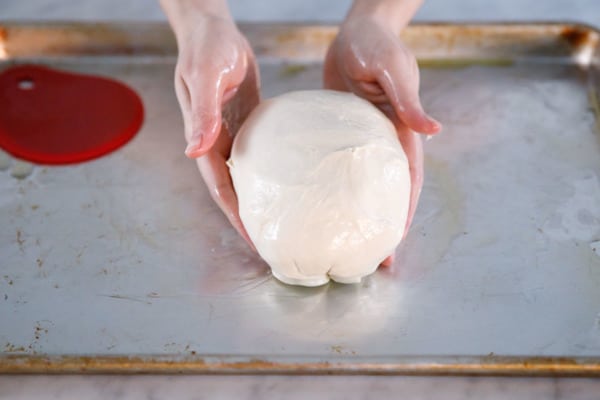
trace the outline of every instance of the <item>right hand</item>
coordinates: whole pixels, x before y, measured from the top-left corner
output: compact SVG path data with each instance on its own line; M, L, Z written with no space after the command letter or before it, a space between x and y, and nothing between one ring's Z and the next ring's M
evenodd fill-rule
M399 38L393 27L375 16L360 15L350 17L345 21L327 53L324 70L324 86L330 89L353 92L378 106L390 119L395 125L399 139L407 156L410 168L411 184L410 202L404 236L406 236L414 215L423 183L423 153L421 140L416 133L434 134L440 131L441 125L425 113L419 98L419 71L415 57ZM381 264L390 265L393 261L393 254Z
M246 117L259 102L259 77L255 57L249 44L230 18L211 15L195 16L188 20L177 36L179 55L175 73L175 85L176 93L183 115L187 145L185 152L188 157L196 159L199 169L212 197L235 228L253 248L253 246L239 216L237 199L226 162L230 154L233 138Z

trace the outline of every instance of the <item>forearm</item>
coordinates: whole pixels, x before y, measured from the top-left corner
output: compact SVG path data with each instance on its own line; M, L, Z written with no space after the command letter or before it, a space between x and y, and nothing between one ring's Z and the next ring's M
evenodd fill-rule
M355 0L345 20L346 21L351 21L357 18L370 17L375 19L395 30L399 33L411 20L423 2L423 0Z
M178 38L186 33L191 24L197 23L200 18L208 16L232 19L231 15L228 8L226 0L160 0L160 4L164 11L175 34Z

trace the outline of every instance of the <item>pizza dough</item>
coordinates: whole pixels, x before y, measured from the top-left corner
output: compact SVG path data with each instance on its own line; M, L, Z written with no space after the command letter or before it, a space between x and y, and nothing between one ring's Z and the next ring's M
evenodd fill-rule
M355 283L375 271L380 263L395 250L402 238L407 218L410 194L410 176L407 158L397 138L394 126L375 106L353 94L323 90L292 92L263 101L248 117L235 139L228 164L239 203L240 217L250 237L262 258L269 264L275 277L285 283L307 286L319 286L331 280L343 283Z

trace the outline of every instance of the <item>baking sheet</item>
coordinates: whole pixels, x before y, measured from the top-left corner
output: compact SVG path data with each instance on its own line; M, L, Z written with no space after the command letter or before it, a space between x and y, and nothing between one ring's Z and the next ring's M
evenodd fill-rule
M315 289L284 286L271 277L265 264L249 251L210 199L193 162L185 158L180 116L172 86L176 47L167 26L156 24L3 24L0 28L0 70L16 63L35 62L58 68L114 77L134 87L143 99L147 114L141 133L121 150L98 160L68 167L30 166L3 153L0 162L0 372L182 372L569 374L600 374L600 146L597 125L597 31L574 24L412 25L403 37L421 60L422 92L425 108L444 123L444 133L425 143L426 182L414 222L392 268L382 269L358 285L329 285ZM320 60L335 32L334 26L284 25L243 25L260 59L264 96L321 86Z

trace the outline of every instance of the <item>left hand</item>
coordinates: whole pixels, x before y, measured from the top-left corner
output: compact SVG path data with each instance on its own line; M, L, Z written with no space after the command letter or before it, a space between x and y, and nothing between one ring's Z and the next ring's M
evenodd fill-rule
M248 42L238 29L233 20L226 12L222 11L222 15L207 14L197 7L211 5L206 1L191 0L191 6L184 11L171 13L179 51L177 65L175 71L175 87L183 117L187 144L186 155L195 159L202 176L212 197L238 232L254 250L252 242L239 216L237 195L234 190L226 162L230 154L234 136L245 119L260 100L258 67L252 50ZM168 7L179 3L166 3Z
M411 180L410 202L405 234L409 229L419 198L423 182L423 154L422 143L416 132L424 134L435 134L441 130L441 124L426 114L419 99L419 72L416 60L410 50L403 44L394 30L385 23L367 15L350 18L342 25L338 34L328 50L324 67L324 87L329 89L352 92L378 106L392 121L396 127L399 139L408 158ZM390 265L393 261L393 254L381 264Z

